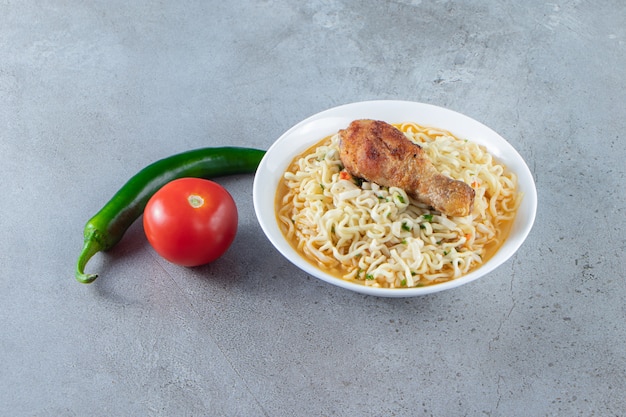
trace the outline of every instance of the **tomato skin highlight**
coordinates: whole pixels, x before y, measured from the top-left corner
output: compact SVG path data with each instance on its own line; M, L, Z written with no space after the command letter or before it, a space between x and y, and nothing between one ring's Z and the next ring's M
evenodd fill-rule
M149 242L156 252L165 259L177 265L191 267L210 263L223 255L233 242L236 235L238 223L238 214L236 205L230 193L220 185L212 181L198 178L182 178L170 182L157 191L147 203L143 218L144 231Z

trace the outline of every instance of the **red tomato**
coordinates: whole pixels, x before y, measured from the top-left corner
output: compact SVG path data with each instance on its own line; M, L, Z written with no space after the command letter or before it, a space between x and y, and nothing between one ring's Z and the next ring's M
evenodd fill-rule
M231 195L220 185L212 181L195 178L181 178L168 183L153 195L146 205L143 219L144 231L149 242L157 253L170 262L184 266L196 266L208 263L223 255L234 240L237 231L238 217L236 205Z

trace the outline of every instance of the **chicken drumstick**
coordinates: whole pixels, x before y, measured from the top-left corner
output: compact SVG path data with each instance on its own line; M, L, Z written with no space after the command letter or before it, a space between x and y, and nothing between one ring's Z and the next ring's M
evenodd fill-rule
M438 172L422 148L408 139L402 132L386 122L371 120L354 120L346 130L340 130L340 158L345 168L352 175L383 186L395 186L401 188L420 201L449 216L468 216L472 211L475 193L469 185L462 181L452 179Z

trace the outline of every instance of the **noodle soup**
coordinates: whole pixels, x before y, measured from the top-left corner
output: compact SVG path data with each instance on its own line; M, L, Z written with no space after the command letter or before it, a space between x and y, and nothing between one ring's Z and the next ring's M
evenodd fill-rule
M443 174L471 185L476 192L473 213L464 217L448 217L419 202L398 187L385 187L350 176L343 168L339 155L339 133L326 137L294 159L283 176L276 195L276 214L282 232L290 243L305 259L335 276L365 285L384 288L409 288L435 284L458 278L477 268L495 253L506 237L521 200L515 175L509 172L482 147L472 142L457 138L448 132L411 123L394 124L409 139L423 148L437 169Z

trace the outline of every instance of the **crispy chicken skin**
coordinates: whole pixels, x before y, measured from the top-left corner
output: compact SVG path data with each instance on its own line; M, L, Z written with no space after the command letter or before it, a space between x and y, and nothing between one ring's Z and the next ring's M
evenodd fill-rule
M340 148L340 158L346 170L352 175L383 186L395 186L403 189L410 195L448 216L467 216L472 212L475 192L469 185L462 181L454 180L438 172L423 149L409 140L402 132L386 122L371 120L354 120L346 130L339 130L341 139Z

